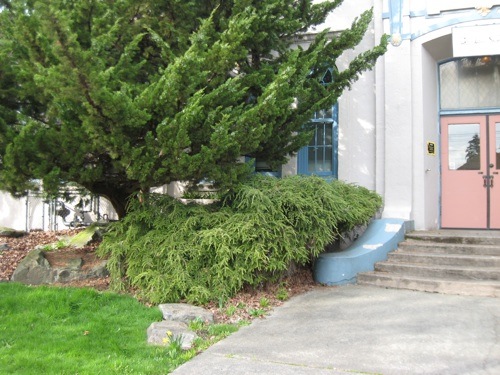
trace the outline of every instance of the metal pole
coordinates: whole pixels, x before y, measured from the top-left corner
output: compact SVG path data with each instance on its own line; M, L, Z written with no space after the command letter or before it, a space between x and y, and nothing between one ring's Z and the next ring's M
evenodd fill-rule
M26 205L25 222L25 231L28 232L29 232L28 222L29 220L29 191L26 197Z
M45 200L42 200L42 230L45 231L45 207L46 205Z

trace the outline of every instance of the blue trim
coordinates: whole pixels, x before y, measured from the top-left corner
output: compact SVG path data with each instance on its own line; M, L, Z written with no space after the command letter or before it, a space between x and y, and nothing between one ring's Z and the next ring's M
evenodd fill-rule
M322 253L315 262L313 274L316 282L327 285L341 285L356 282L357 274L361 272L373 271L375 262L386 260L389 252L397 249L398 244L403 241L406 229L404 220L400 219L379 219L371 222L365 232L347 249L343 251L334 253Z
M480 108L482 109L478 109L456 110L443 110L439 112L440 116L465 115L480 115L485 114L483 115L492 114L497 114L500 112L500 108Z
M389 11L382 13L382 19L386 19L390 21L390 35L399 34L403 40L414 40L428 33L447 27L467 22L483 20L495 20L500 19L500 6L496 5L491 8L491 12L484 16L477 12L473 7L465 10L455 10L443 11L439 14L433 15L428 15L427 10L423 9L418 11L412 11L408 14L404 14L405 0L389 0ZM408 33L402 34L403 23L402 16L409 16L410 18L423 17L429 20L437 20L437 22L413 33ZM450 19L443 19L443 13L452 14L460 14L460 16Z
M457 25L463 23L472 21L487 20L496 20L500 19L500 13L496 10L500 9L499 5L491 8L491 12L487 15L483 16L476 11L469 11L465 13L462 12L463 16L455 18L443 20L427 27L416 32L411 35L411 40L415 40L417 38L434 31L447 27ZM439 18L443 18L440 15Z
M416 11L411 11L409 15L411 17L409 18L423 17L427 16L427 12L424 8L424 10Z
M414 11L410 11L407 13L403 11L402 14L404 16L408 16L411 18L424 17L427 19L432 19L443 18L443 13L450 14L462 14L471 12L475 12L475 7L471 6L471 7L464 9L460 9L444 10L439 13L429 15L427 9L423 9ZM382 19L392 19L391 10L382 13L381 16ZM493 10L499 6L495 4L491 9L490 15L482 16L480 14L480 19L487 18L495 11ZM403 4L403 10L405 7ZM393 1L395 0L388 0Z
M402 31L402 16L403 0L389 0L390 25L390 34L392 35L397 34L401 35Z

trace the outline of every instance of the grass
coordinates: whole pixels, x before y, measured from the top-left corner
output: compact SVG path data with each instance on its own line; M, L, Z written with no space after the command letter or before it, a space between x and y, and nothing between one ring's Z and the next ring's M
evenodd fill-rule
M206 338L202 337L198 339L193 349L186 351L178 350L174 342L165 347L150 346L146 342L146 329L152 322L161 320L161 312L156 308L148 308L129 296L106 292L98 292L91 289L44 287L33 287L12 283L0 283L0 374L135 374L166 374L191 358L197 353L238 328L224 325L202 326L200 330L208 333Z
M43 287L30 287L18 284L2 283L0 289L0 368L0 373L32 374L36 373L55 374L165 374L168 366L164 353L165 349L149 346L146 342L146 329L152 322L161 320L160 310L145 307L131 297L109 293L102 293L89 289Z

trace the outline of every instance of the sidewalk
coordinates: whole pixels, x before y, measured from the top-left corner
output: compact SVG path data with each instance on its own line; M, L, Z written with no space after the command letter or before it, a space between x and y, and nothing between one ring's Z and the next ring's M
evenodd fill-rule
M319 288L306 294L293 298L264 319L255 322L220 342L173 372L174 375L213 374L291 374L295 375L376 374L500 374L500 299L436 294L353 285L341 287Z

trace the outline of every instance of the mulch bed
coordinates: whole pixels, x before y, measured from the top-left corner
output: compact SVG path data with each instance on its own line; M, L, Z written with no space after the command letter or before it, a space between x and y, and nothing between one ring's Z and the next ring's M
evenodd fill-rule
M317 287L312 278L311 271L307 269L299 269L292 275L282 280L277 284L266 285L259 289L242 291L221 306L213 302L206 307L214 313L216 321L222 323L235 323L241 320L251 320L257 317L250 312L257 309L269 311L274 307L282 305L283 301L277 298L278 290L285 289L289 298L306 292ZM52 232L33 231L20 238L0 237L0 244L7 244L10 249L0 251L0 281L9 281L17 266L28 253L36 247L55 243L65 237L70 237L78 233L81 229ZM69 248L47 251L44 255L53 267L64 265L71 259L81 258L85 261L83 267L91 267L96 263L102 261L94 254L99 243L94 243L80 249ZM92 279L61 284L56 284L59 286L88 287L103 291L109 289L109 277ZM227 306L243 306L228 313ZM262 307L262 300L267 302L268 306ZM132 296L134 291L129 291Z
M66 236L71 236L79 232L76 230L66 230L55 232L33 231L19 238L12 238L0 236L0 244L7 244L9 249L0 251L0 281L9 281L17 266L28 253L36 247L54 243Z

